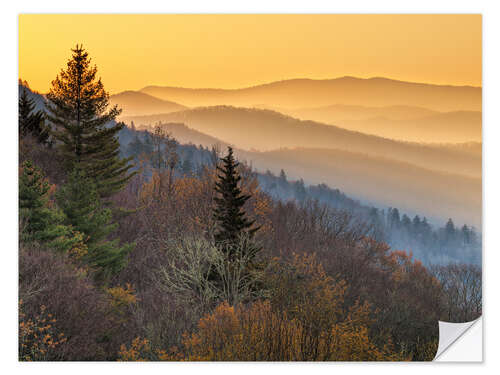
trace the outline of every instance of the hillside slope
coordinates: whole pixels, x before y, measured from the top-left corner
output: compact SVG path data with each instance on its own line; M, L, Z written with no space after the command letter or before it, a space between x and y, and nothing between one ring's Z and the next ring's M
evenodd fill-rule
M179 104L154 97L141 92L131 91L124 91L124 92L110 96L110 103L123 109L122 116L137 115L142 115L158 113L167 113L186 109L186 107Z
M460 223L469 223L481 228L481 218L482 186L480 178L473 178L455 174L438 172L402 162L343 150L299 148L295 149L264 152L252 152L238 151L237 156L250 162L257 170L264 171L268 169L277 175L283 168L292 179L302 178L309 183L325 183L358 198L381 207L396 206L410 213L422 212L432 219L442 222L451 216Z
M239 148L250 150L268 151L283 148L294 148L298 147L339 149L402 161L426 168L449 173L461 174L476 177L481 176L481 156L462 151L456 148L433 146L422 144L397 141L347 130L333 126L311 121L303 121L268 110L241 108L226 106L216 106L212 107L203 107L163 115L123 118L127 122L133 121L137 124L151 125L158 121L183 123L191 128L234 145Z
M281 112L303 120L311 120L338 126L347 129L394 139L417 142L460 142L481 141L482 131L482 113L478 111L461 111L443 112L431 111L423 108L402 106L380 107L338 106L330 106L318 108L286 111Z

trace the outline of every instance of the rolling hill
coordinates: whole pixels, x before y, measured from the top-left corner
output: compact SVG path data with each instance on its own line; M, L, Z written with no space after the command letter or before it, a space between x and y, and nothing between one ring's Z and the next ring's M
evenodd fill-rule
M421 118L405 120L396 120L385 117L376 117L363 120L343 120L337 121L333 120L329 122L343 128L384 137L401 140L415 142L455 142L457 143L482 140L482 116L481 112L473 111L457 111L453 112L440 113ZM317 118L309 118L313 120L317 120Z
M460 111L444 112L432 111L425 108L406 106L373 107L355 106L334 105L324 107L293 110L276 109L280 112L302 120L311 120L338 126L347 129L394 139L417 142L458 142L481 141L482 131L482 113L478 111Z
M398 81L385 78L376 78L364 79L352 77L343 77L327 80L298 79L286 80L252 87L237 89L199 89L172 87L152 86L144 87L141 92L166 100L173 101L191 107L197 106L230 105L251 107L257 105L295 109L309 107L329 106L333 104L369 106L373 107L390 106L403 106L422 107L437 111L481 111L482 103L482 91L481 87L463 86L448 86Z
M225 148L228 144L214 137L205 134L195 130L188 127L182 123L167 123L163 125L163 129L174 137L179 143L184 144L192 144L197 146L199 145L210 148L214 145L219 145ZM142 129L142 127L138 127L138 131ZM144 130L150 130L147 126Z
M439 145L439 147L443 147L455 150L457 150L464 153L468 153L475 156L482 157L482 142L467 142L463 143L448 143Z
M121 116L142 115L158 113L165 113L183 110L187 108L179 104L154 97L141 92L131 91L124 91L124 92L110 96L110 103L113 105L118 105L123 111Z
M376 117L384 117L395 120L404 120L415 119L433 115L440 113L426 108L403 105L396 105L381 107L370 107L358 105L347 105L335 104L333 105L310 108L303 108L288 110L284 113L297 118L314 120L322 122L329 122L333 119L342 121L357 120L364 120ZM283 109L277 109L278 112L283 112Z

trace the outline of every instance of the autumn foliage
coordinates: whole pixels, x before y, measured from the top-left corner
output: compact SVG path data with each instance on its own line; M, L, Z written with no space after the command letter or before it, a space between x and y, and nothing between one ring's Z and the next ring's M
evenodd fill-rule
M40 305L40 312L32 318L28 318L23 311L23 301L19 300L19 361L34 361L53 360L58 359L57 348L65 343L67 340L63 332L58 332L55 327L56 321L52 314L48 313L46 306Z
M197 332L187 337L184 342L188 360L261 361L358 361L381 360L401 360L402 358L392 354L387 350L377 348L370 340L367 328L363 321L366 310L361 308L351 312L345 321L333 323L329 330L319 331L314 336L309 325L298 318L289 317L285 312L274 312L269 301L259 302L245 308L241 306L235 307L230 306L226 303L219 305L212 314L201 319Z
M254 237L264 247L257 261L266 265L258 282L259 292L234 305L229 305L222 294L201 290L196 278L184 285L189 288L177 296L174 289L165 288L165 281L197 270L193 267L199 263L201 271L217 265L214 259L200 257L209 246L209 239L216 225L209 214L213 206L214 173L208 167L199 177L183 176L174 179L170 190L165 190L159 199L155 192L160 174L154 174L150 180L143 180L137 175L117 198L132 212L119 220L118 236L137 243L124 269L112 280L112 284L102 292L97 289L93 292L92 303L84 308L98 320L92 335L68 337L68 344L74 344L58 354L63 358L79 358L80 353L93 358L131 360L300 360L306 361L399 360L431 360L435 354L437 339L437 320L441 313L439 301L441 284L425 267L404 252L391 251L389 247L364 235L364 227L343 212L326 211L320 206L276 203L258 189L258 184L245 184L243 190L252 196L245 205L246 212L261 228ZM66 262L84 275L89 273L77 261L85 255L86 248L75 246L67 255ZM61 317L65 333L76 332L77 326L69 314ZM202 244L199 252L194 252L188 263L182 255L190 242ZM62 288L55 288L37 296L33 301L39 304ZM81 307L66 298L60 297L75 314ZM43 259L42 253L30 251L22 255ZM58 312L63 307L53 299L49 304ZM65 279L70 268L64 266ZM186 299L180 297L190 295L198 297Z
M326 275L313 256L295 256L290 263L281 265L283 272L272 270L269 282L271 297L266 300L258 300L248 305L231 306L226 302L219 304L213 312L201 318L195 331L191 334L185 333L180 352L177 348L171 348L168 352L164 350L153 350L147 340L135 339L128 348L122 345L119 356L123 360L176 360L215 361L381 361L410 360L408 356L395 353L389 338L384 346L378 347L370 337L370 325L372 321L370 305L357 303L345 310L343 305L346 286L344 282L336 282Z

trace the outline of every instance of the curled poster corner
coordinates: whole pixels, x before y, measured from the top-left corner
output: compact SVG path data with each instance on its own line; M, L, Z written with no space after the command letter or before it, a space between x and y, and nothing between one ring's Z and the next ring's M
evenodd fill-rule
M439 321L439 340L438 349L434 361L443 362L482 362L482 316L474 321L462 323L452 323Z

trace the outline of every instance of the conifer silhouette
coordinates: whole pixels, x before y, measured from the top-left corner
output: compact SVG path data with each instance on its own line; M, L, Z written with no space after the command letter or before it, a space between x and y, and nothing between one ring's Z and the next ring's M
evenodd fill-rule
M97 67L90 67L91 60L83 47L77 45L73 52L72 58L68 61L66 70L62 70L53 82L47 97L47 117L54 127L53 136L59 144L59 150L66 161L68 172L76 167L84 169L87 176L94 180L100 196L105 198L120 190L132 176L128 171L132 166L129 162L131 158L121 160L117 134L125 125L121 123L116 123L115 119L121 112L116 105L108 109L109 103L109 94L105 91L101 80L97 78Z
M244 204L250 197L250 195L243 194L238 185L241 179L237 171L239 163L234 159L232 147L228 147L228 155L222 159L223 165L216 168L222 174L218 174L218 181L216 182L215 189L219 196L214 198L216 205L214 212L214 218L219 226L214 236L216 244L223 244L227 245L236 244L243 233L246 233L251 236L259 229L258 227L252 228L254 221L248 219L243 208Z
M43 144L47 143L49 136L49 131L45 123L45 119L44 112L40 110L35 112L35 105L33 99L30 99L27 94L27 89L23 86L19 101L19 112L18 116L19 126L19 133L20 137L24 137L29 134L31 134L36 138L38 142Z

